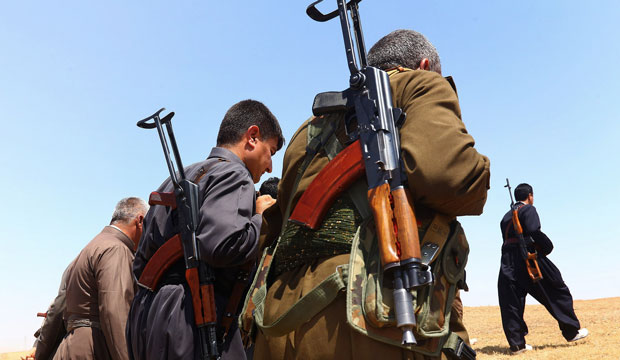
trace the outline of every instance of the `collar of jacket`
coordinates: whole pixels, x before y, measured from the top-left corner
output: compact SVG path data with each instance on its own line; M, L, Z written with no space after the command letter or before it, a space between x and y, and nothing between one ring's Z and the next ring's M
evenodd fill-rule
M135 245L131 239L119 228L113 225L107 225L102 232L106 232L109 233L113 235L129 248L132 252L133 253L135 253L134 248Z
M240 164L246 169L251 179L252 175L250 171L247 167L245 163L235 154L231 151L225 148L219 147L214 147L208 157L208 159L214 158L218 158L227 161Z
M410 71L416 71L414 70L409 68L403 67L394 67L396 68L387 69L386 71L389 77L390 76L400 73ZM452 77L453 76L448 76L444 77L444 79L449 82L449 83L458 97L458 94L455 83Z
M219 147L214 147L211 151L207 159L212 158L220 158L228 161L235 162L245 165L241 159L235 154L231 151L225 148Z

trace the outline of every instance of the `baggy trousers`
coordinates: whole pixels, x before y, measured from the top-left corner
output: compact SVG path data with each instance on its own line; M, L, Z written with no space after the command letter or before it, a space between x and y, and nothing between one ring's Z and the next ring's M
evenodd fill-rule
M498 280L498 292L503 328L509 345L513 348L522 348L525 344L524 336L529 332L523 317L526 295L529 294L545 307L556 320L565 339L570 340L575 336L580 328L580 324L574 311L572 295L563 280L559 270L546 256L539 256L538 262L543 278L535 284L530 278L527 272L523 258L516 247L512 247L503 251L502 256L502 263Z

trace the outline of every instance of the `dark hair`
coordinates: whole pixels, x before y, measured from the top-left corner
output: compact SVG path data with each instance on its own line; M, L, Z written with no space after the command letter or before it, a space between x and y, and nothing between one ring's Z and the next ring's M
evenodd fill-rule
M533 194L533 189L530 185L526 183L522 183L517 186L514 191L514 195L516 200L518 201L522 201L527 199L529 195L529 194Z
M133 219L140 215L145 215L149 208L148 204L143 200L139 198L135 197L128 197L120 200L117 204L113 213L110 225L117 223L121 223L126 224L130 223Z
M273 198L275 199L277 198L277 194L278 184L280 180L279 178L275 177L270 177L261 184L259 191L260 195L269 195Z
M247 99L239 102L233 105L226 113L221 123L217 139L217 146L222 146L233 145L239 141L250 126L254 125L258 126L261 136L261 140L268 140L274 138L278 140L277 150L281 149L284 143L284 138L279 124L276 118L265 105L258 101Z
M394 31L380 39L370 50L367 57L369 65L380 69L385 70L397 67L404 67L412 69L418 69L421 60L425 58L429 59L430 70L441 73L441 66L439 56L435 47L428 40L424 35L415 31L402 29Z

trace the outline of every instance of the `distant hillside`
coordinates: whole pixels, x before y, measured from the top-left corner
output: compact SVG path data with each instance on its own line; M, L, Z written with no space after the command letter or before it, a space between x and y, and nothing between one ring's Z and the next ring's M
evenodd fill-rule
M478 353L477 359L584 359L620 359L620 339L620 297L592 300L575 300L574 305L575 311L580 321L582 327L588 328L590 335L583 340L568 344L563 338L556 322L542 305L526 305L524 318L529 328L529 333L526 337L526 342L533 346L534 350L515 356L511 355L502 328L499 307L495 306L473 307L465 307L464 320L471 338L478 339L473 347Z

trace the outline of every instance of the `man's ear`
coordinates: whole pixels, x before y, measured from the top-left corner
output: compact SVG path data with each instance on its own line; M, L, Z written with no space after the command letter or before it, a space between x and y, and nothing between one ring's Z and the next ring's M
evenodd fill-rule
M248 128L245 135L246 139L246 143L250 145L253 149L255 147L260 137L260 130L258 126L257 125L253 125Z
M430 71L430 65L429 60L428 58L424 58L420 61L419 65L419 69L423 70Z

